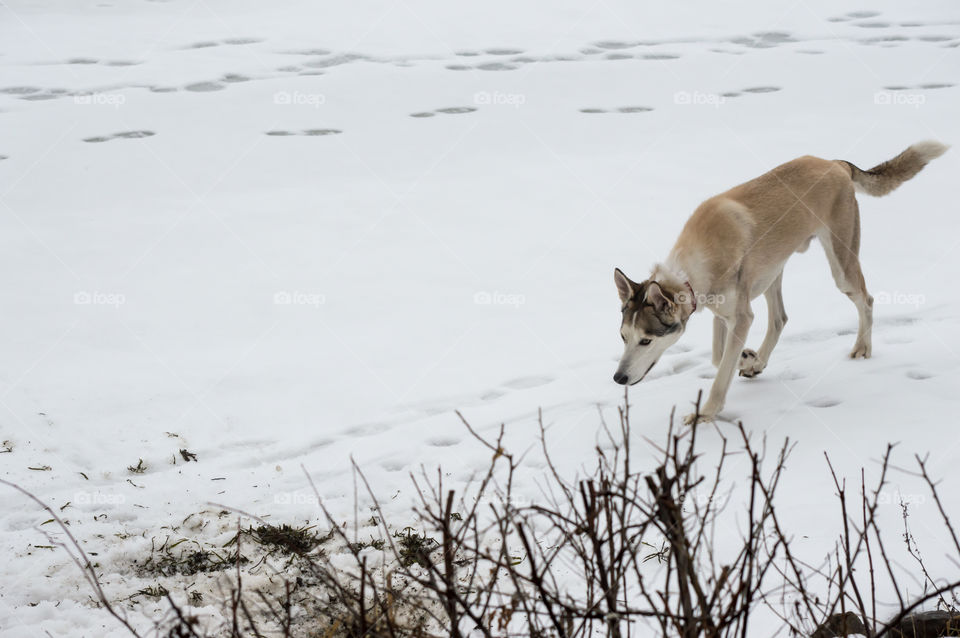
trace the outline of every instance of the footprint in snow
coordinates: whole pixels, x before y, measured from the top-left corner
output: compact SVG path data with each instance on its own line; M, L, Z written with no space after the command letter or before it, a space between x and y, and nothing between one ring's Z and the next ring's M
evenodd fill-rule
M625 106L623 107L618 107L610 110L601 108L589 107L591 108L583 108L579 110L581 113L590 114L615 113L622 113L626 114L631 113L640 113L649 112L655 110L651 107L643 106Z
M460 439L446 438L436 438L427 441L428 445L435 447L449 447L454 446L460 443Z
M750 48L759 49L773 48L786 43L797 42L790 33L774 31L768 32L759 32L746 36L737 37L730 40L730 42Z
M695 359L686 359L675 362L672 366L672 374L678 374L695 367L699 365L699 361Z
M491 63L487 63L478 65L474 68L485 71L504 71L515 70L520 67L515 65L504 63L495 62Z
M825 398L815 399L808 402L807 403L808 406L818 408L826 408L833 407L838 405L842 402L836 399L823 397Z
M19 95L26 95L40 92L42 89L36 87L26 86L14 86L10 87L0 88L0 94Z
M390 472L398 472L403 470L406 468L406 464L402 461L396 460L390 460L382 462L381 466L385 471Z
M790 381L801 380L807 377L805 375L795 371L785 371L777 376L778 379L782 381Z
M637 46L639 43L618 41L603 41L601 42L594 43L594 46L602 49L613 50L631 48Z
M191 84L184 86L185 90L193 92L209 92L222 90L226 87L218 82L208 81L204 82L200 82Z
M486 53L492 55L518 55L523 53L523 50L507 48L492 48L484 51Z
M88 138L84 138L83 141L89 143L100 143L112 140L113 139L136 139L154 136L156 134L152 131L146 130L135 130L116 133L108 136L99 136Z
M523 377L509 381L503 384L503 386L514 390L534 388L551 383L554 379L552 377L544 376L532 376L530 377Z
M20 99L28 101L40 101L57 99L63 95L66 91L52 90L40 93L34 93L22 96Z
M347 64L359 60L366 59L364 56L355 54L343 54L317 60L310 61L303 63L303 66L313 68L327 68Z
M291 136L324 136L341 134L343 131L336 129L307 129L300 131L272 130L266 132L266 135L278 137Z
M933 377L934 375L926 372L913 370L914 371L908 371L906 374L907 377L914 380L923 380L928 379Z
M462 114L474 112L478 109L471 107L447 107L445 108L436 109L433 111L419 112L410 114L410 117L419 118L424 118L433 117L436 113L445 114Z
M313 56L321 56L328 55L332 52L330 50L317 48L318 49L309 49L305 50L293 51L292 53L300 55Z

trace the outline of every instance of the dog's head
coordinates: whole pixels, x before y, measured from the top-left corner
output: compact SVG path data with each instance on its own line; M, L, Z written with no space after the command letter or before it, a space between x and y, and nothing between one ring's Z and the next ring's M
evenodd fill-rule
M650 280L639 283L633 282L620 269L615 269L615 282L622 305L622 321L620 330L624 345L624 351L613 380L622 385L634 384L642 380L666 350L678 340L684 331L686 318L671 293L663 289L658 282Z

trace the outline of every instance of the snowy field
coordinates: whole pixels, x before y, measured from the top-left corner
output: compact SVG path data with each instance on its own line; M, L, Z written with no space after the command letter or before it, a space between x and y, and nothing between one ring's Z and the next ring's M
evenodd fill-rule
M0 286L4 300L0 321L0 477L28 489L59 513L98 565L108 592L119 600L153 584L132 565L165 538L226 539L238 521L224 507L297 525L320 521L303 465L330 510L353 521L353 457L397 519L409 516L410 472L442 465L454 488L487 464L490 455L465 432L454 409L488 435L505 422L511 448L521 452L536 443L536 410L542 407L557 460L572 479L598 440L599 410L611 420L624 391L611 380L621 349L614 265L639 281L667 254L686 218L701 200L802 154L847 159L866 169L923 139L960 143L960 7L953 0L863 3L819 0L727 6L709 2L641 3L626 0L456 3L437 0L374 0L362 3L99 0L6 1L0 8ZM784 273L784 296L790 322L763 376L735 380L709 446L738 421L777 448L788 435L796 444L780 494L798 551L816 563L829 550L839 528L824 450L842 476L873 480L887 442L900 442L893 459L904 469L925 453L950 511L960 518L960 439L955 421L960 410L960 243L956 186L960 157L954 149L886 199L861 198L863 270L876 301L873 359L849 361L856 325L855 307L835 288L820 246L794 257ZM122 636L63 551L49 547L47 514L14 491L0 485L0 636ZM699 313L680 342L630 394L637 434L661 442L674 405L682 415L711 381L709 314ZM896 545L901 499L910 503L913 533L931 561L950 550L926 491L910 473L895 472L883 506ZM122 605L145 628L166 604L141 594ZM543 458L529 454L519 490L536 500ZM767 314L760 298L749 346L759 345ZM165 582L177 597L204 585Z

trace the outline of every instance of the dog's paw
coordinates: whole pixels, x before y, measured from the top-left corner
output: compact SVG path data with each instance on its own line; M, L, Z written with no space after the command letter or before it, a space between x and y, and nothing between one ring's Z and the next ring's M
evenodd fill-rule
M858 359L862 358L865 359L870 358L872 351L871 345L858 342L855 345L849 356L853 359Z
M684 424L688 426L704 423L715 421L715 415L692 413L684 416Z
M751 378L756 376L762 372L765 366L760 360L756 351L749 349L744 349L741 354L738 367L740 376Z

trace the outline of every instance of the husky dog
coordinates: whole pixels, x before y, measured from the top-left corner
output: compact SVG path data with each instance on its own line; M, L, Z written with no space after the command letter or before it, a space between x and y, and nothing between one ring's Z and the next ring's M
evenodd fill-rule
M929 161L942 155L948 147L933 140L914 144L893 159L865 171L846 161L805 156L776 167L767 173L704 201L688 220L666 261L655 266L649 278L637 283L615 268L615 282L622 305L621 336L626 346L613 380L624 385L640 382L667 349L680 338L692 313L707 307L714 313L712 359L718 370L708 397L700 410L700 420L713 420L722 407L736 368L742 376L754 377L765 369L786 321L781 291L782 271L792 253L805 251L816 236L824 248L837 287L852 300L859 314L859 327L851 358L867 358L871 356L872 298L867 291L859 263L860 219L855 191L883 197L917 174ZM750 300L764 294L768 309L767 333L758 351L743 348L753 317ZM688 415L684 421L692 423L695 415Z

